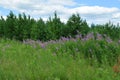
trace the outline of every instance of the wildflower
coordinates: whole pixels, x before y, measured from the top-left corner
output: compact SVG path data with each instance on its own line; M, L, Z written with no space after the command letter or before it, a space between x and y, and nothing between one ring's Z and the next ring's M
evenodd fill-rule
M112 39L109 37L107 37L106 40L109 44L110 43L112 42Z
M51 40L46 43L52 43L53 44L57 42L55 40Z
M98 40L102 40L103 38L101 34L97 33L96 37L97 39Z
M69 39L70 38L62 37L61 36L61 40L64 41L68 41Z
M82 39L82 35L80 34L79 34L74 37L77 39Z
M45 48L46 45L43 43L40 44L41 48Z
M94 35L93 32L88 34L81 40L85 40L85 41L90 39L94 39Z

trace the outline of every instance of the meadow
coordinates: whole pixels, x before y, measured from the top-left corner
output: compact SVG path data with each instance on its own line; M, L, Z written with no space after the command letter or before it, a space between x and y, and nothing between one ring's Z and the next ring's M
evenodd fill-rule
M62 23L59 17L57 16L57 12L55 12L53 17L48 17L50 18L46 21L42 21L44 20L41 18L37 20L26 15L25 13L16 15L11 11L7 16L5 20L2 15L0 18L0 80L119 80L120 78L120 27L119 22L116 26L110 22L109 22L105 24L91 24L91 26L84 20L81 18L79 14L72 14L65 24L63 21Z
M57 40L52 40L45 42L30 40L25 40L22 42L14 40L6 39L0 39L0 80L119 80L120 78L120 73L115 71L113 67L116 64L118 64L118 57L120 54L120 48L119 41L114 41L107 38L102 38L99 33L97 37L98 38L94 38L93 34L91 33L82 39L80 35L78 35L74 38L68 38L62 37L61 39Z

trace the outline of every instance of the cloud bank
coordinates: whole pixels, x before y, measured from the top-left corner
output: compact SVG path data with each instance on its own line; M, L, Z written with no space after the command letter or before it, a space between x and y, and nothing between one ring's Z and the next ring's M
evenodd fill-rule
M107 7L97 6L91 6L79 4L77 3L73 0L11 0L13 1L9 0L5 0L7 1L1 0L0 2L0 6L4 8L5 9L13 10L17 11L21 13L21 12L25 12L27 14L31 15L33 17L37 18L41 17L45 20L55 12L53 11L57 11L58 15L61 19L63 21L67 21L68 18L74 13L79 13L82 18L88 20L86 21L90 24L93 23L102 24L108 22L110 20L115 23L117 23L120 19L120 9L116 7L110 7L112 8Z

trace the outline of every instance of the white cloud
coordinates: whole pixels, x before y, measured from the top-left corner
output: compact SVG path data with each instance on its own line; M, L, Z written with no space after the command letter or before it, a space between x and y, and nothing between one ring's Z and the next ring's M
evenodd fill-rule
M117 13L120 13L120 9L118 8L112 7L112 8L97 6L82 6L80 7L79 7L72 9L71 13L72 12L78 12L82 17L83 15L83 19L84 17L88 22L89 23L95 23L100 24L105 23L111 20L111 21L116 22L114 21L116 20L112 20L113 17L119 18L120 19L119 15L120 17L120 14ZM117 19L116 21L117 22Z
M118 13L113 14L112 18L115 19L116 19L120 18L120 12Z
M72 6L76 4L73 0L48 0L50 4L51 2L52 6L53 4L57 5L61 5Z
M97 15L102 14L106 14L118 11L120 10L117 8L109 8L97 6L81 6L83 7L78 7L73 9L74 12L74 10L82 14L99 14Z
M69 16L71 16L71 14L75 13L79 13L82 18L86 19L88 23L104 23L109 21L110 20L114 20L112 21L117 22L117 20L120 19L120 9L115 7L109 8L110 7L94 6L86 6L82 4L83 5L81 5L77 3L73 0L11 0L13 1L9 0L5 0L7 1L1 0L0 3L0 5L4 8L17 11L20 12L26 12L24 13L29 14L34 17L35 15L35 19L37 17L41 17L45 20L55 12L53 11L57 11L58 14L61 19L61 20L66 22ZM118 19L114 19L115 18L116 18Z

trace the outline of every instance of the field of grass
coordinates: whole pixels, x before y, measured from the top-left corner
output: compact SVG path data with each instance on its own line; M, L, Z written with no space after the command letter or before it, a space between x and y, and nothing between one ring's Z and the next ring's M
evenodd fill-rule
M44 43L32 41L27 43L27 42L24 43L12 40L5 40L1 39L0 42L0 80L118 80L120 79L120 75L119 72L117 73L114 72L113 69L114 64L117 64L117 57L119 56L120 52L120 45L116 42L118 41L112 42L110 42L110 43L104 40L93 40L83 41L78 39L76 40L73 39L64 41L61 40L57 41L51 41Z

